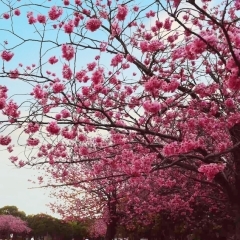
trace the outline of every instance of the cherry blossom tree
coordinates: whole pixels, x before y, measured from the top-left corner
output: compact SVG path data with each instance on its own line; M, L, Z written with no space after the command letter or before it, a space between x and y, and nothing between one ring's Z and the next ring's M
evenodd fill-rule
M116 233L118 224L123 220L121 216L123 211L119 206L122 200L126 196L127 186L127 178L125 175L117 177L116 178L117 172L113 172L111 168L106 164L102 168L100 173L94 173L97 166L96 163L93 167L88 161L85 164L73 163L65 167L64 164L58 163L53 171L52 167L48 165L43 169L48 175L49 181L47 186L53 186L57 185L62 187L53 190L52 196L57 200L50 205L52 210L59 213L65 220L75 220L82 221L86 219L92 219L93 223L90 231L92 235L96 237L105 234L105 239L113 239ZM43 184L46 184L46 178ZM108 176L114 176L111 178ZM94 178L94 181L90 180ZM97 227L101 225L103 227Z
M106 178L111 174L105 170L110 167L106 163L97 176L90 175L96 180L85 183L81 178L81 174L85 175L77 164L73 170L73 164L71 164L71 170L67 168L68 174L63 177L60 169L60 164L58 164L58 170L54 173L55 177L50 176L55 185L64 186L53 190L55 201L51 206L53 210L58 212L66 219L82 220L86 218L96 220L91 229L94 236L102 235L104 232L107 239L112 239L117 231L117 226L122 226L130 232L136 232L138 228L148 229L148 238L151 234L150 228L158 228L158 235L163 239L171 237L174 239L185 239L189 234L193 234L197 237L213 239L218 239L219 234L223 237L228 235L231 230L233 223L231 208L221 190L214 185L208 184L206 189L206 183L196 182L193 176L185 176L181 172L171 169L160 170L151 174L132 178L115 177L114 179ZM155 225L156 219L160 219L168 224ZM170 218L169 222L166 220Z
M7 235L8 240L10 236L10 234L13 234L13 239L15 239L16 235L25 233L26 234L30 232L31 230L27 225L27 223L19 218L11 215L0 215L0 233L3 234Z
M170 182L172 174L183 176L186 186L194 181L205 186L205 191L212 185L210 196L214 195L215 189L219 189L220 198L225 200L235 219L235 239L240 240L240 174L240 137L239 106L240 98L239 18L240 2L224 0L219 6L214 1L198 0L151 1L145 2L131 0L127 1L65 1L57 7L50 2L41 3L1 2L1 39L1 54L2 68L0 76L4 81L0 88L1 128L0 144L10 152L14 150L9 159L17 166L22 167L26 165L50 167L53 178L67 177L70 166L77 163L82 172L80 183L98 181L106 164L112 170L103 176L106 179L141 181L146 176L161 183L162 173L167 173ZM181 199L169 196L164 203L171 203L171 207L180 207ZM24 154L18 155L13 145L24 146ZM21 53L23 47L29 55L29 59L23 59ZM27 30L25 34L20 30L23 24ZM91 166L86 174L85 162ZM39 176L39 182L44 181L46 176ZM19 19L24 21L18 29ZM18 92L13 88L18 84ZM62 183L68 186L68 180Z

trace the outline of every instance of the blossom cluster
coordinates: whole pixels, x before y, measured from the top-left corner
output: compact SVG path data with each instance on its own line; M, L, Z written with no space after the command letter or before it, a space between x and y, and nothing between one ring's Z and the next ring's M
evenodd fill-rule
M161 104L159 102L155 101L146 101L143 103L143 107L146 112L153 113L157 113L161 108Z
M0 110L4 109L4 108L6 104L6 99L2 97L0 99Z
M27 139L27 145L30 146L37 146L39 143L39 139L35 138L31 138Z
M14 55L15 54L9 51L4 50L1 54L1 58L6 61L10 61Z
M86 25L86 29L90 30L92 32L97 31L95 30L99 29L102 24L101 20L97 18L91 18L87 21Z
M4 19L9 19L10 18L10 14L8 13L4 13L3 16Z
M75 52L73 46L69 44L63 44L62 47L62 57L67 60L70 61L74 56Z
M46 24L46 17L47 16L40 14L37 15L37 20L39 23Z
M93 71L97 64L96 62L91 62L93 63L89 63L88 62L87 67L89 71Z
M17 79L19 77L19 73L18 69L14 69L16 70L10 70L9 77L12 79Z
M11 118L13 118L14 119L19 117L20 115L20 111L17 109L19 108L17 104L11 99L5 106L3 113Z
M111 62L111 66L115 67L123 61L123 55L121 54L117 54L112 58Z
M55 82L52 86L53 91L54 93L58 93L63 92L65 88L64 84L57 82Z
M151 41L144 41L140 42L140 48L143 53L146 52L152 52L159 51L163 51L165 47L163 42L162 42L158 40L153 40Z
M47 125L46 129L50 134L54 135L58 135L60 131L60 127L58 126L56 121L51 121L53 122L50 122L48 126Z
M1 86L0 84L0 110L4 109L4 108L6 104L7 94L8 89L4 86Z
M28 122L27 128L23 131L26 131L24 132L29 134L32 133L36 133L39 129L40 127L38 123L30 122L29 124Z
M9 136L0 136L0 145L6 146L11 143L11 137Z
M33 16L33 12L28 12L27 15L28 21L30 25L36 23L37 21L37 19Z
M207 177L208 181L212 181L216 175L217 174L222 171L223 171L226 166L226 164L219 164L215 163L212 163L208 164L202 164L198 169L198 171L202 173Z
M167 156L171 156L184 153L190 152L195 149L201 146L202 146L202 142L199 140L186 140L180 143L174 141L164 146L163 151L164 155Z
M64 29L65 33L71 34L74 30L74 21L73 20L69 20L65 25L64 23Z
M90 79L89 78L86 74L87 72L83 70L81 71L80 71L75 74L75 78L80 82L86 82Z
M47 92L43 89L43 86L42 88L39 84L37 85L33 88L32 96L33 94L35 98L40 100L46 97L47 96Z
M51 8L48 13L49 17L51 20L55 20L59 18L62 14L63 13L63 9L59 7L54 6L52 7Z
M71 139L71 140L76 138L77 134L76 130L73 128L70 130L69 131L68 127L64 127L61 132L61 135L67 139Z
M68 79L66 80L70 80L72 77L72 71L70 67L66 64L64 64L63 67L62 72L63 78Z
M98 68L97 70L93 72L91 79L92 81L95 85L103 82L104 80L103 75L103 71L105 71L101 68Z
M128 13L128 9L126 5L118 5L118 11L116 17L119 21L124 21Z
M55 56L51 56L53 57L50 57L48 61L49 61L49 63L53 65L54 64L58 62L58 60Z

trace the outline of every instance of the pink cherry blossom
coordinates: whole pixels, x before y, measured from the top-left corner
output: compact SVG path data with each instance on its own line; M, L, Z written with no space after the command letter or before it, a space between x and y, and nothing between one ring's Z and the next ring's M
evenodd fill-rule
M4 98L0 98L0 110L4 109L4 108L6 104L6 99Z
M9 13L4 13L3 16L4 19L9 19L10 17Z
M161 108L161 106L159 102L157 102L153 101L155 102L147 101L143 103L143 107L145 110L146 111L152 113L157 113Z
M39 124L37 123L31 122L27 125L27 129L26 127L25 132L30 134L31 133L36 133L39 129Z
M86 71L80 71L76 73L75 78L80 82L82 82L84 78L85 76L86 78Z
M111 66L115 67L123 61L123 55L122 54L118 54L112 58L111 62Z
M63 67L62 72L63 78L70 80L72 77L72 72L70 67L66 64L64 64Z
M118 5L118 11L116 17L119 21L124 21L128 13L128 9L126 5Z
M104 78L103 80L103 70L102 68L98 68L97 70L93 72L91 79L94 84L98 84L103 82Z
M62 83L57 82L53 84L52 87L54 93L59 93L64 91L65 87Z
M96 18L91 18L87 21L86 25L86 29L91 30L89 31L93 32L100 28L102 24L101 20L100 20Z
M122 30L118 23L119 22L113 22L111 26L111 32L112 36L115 36L120 35L120 34Z
M51 122L50 122L48 126L47 125L46 129L50 134L54 135L58 135L60 131L60 128L57 124L57 122L53 121Z
M51 8L48 13L49 17L51 20L55 20L59 18L62 14L63 13L63 9L59 7L54 6L52 7Z
M80 22L81 18L77 16L77 17L74 18L74 26L77 27L78 27Z
M67 44L63 44L62 47L62 57L69 61L74 57L75 52L73 46Z
M39 23L46 24L46 16L44 15L38 14L37 16L37 20Z
M134 6L133 9L136 13L137 12L139 11L139 7L138 6Z
M81 141L86 141L87 138L86 137L84 134L79 134L78 136L78 140Z
M11 99L5 106L3 113L8 116L14 118L18 118L20 114L20 111L17 109L19 108L17 104Z
M9 51L4 50L1 54L2 59L6 61L10 61L14 55L15 54Z
M0 140L1 150L16 153L8 158L17 167L31 166L42 171L37 177L39 184L60 187L52 189L57 201L50 206L66 220L91 219L91 227L94 236L99 235L107 240L116 238L115 232L120 229L128 233L171 239L187 239L193 237L197 239L237 238L239 226L235 220L239 218L240 206L239 186L240 102L240 54L239 1L198 1L188 1L186 7L181 0L157 1L124 1L98 0L78 1L62 0L62 8L43 2L42 6L23 4L5 6L0 16L12 20L2 25L0 30L4 38L1 43L1 78L6 86L0 86L1 135ZM31 8L21 25L25 32L16 28L16 7L25 13ZM18 144L23 145L24 153L20 158ZM60 70L57 66L56 62L61 63Z
M65 6L68 6L70 3L70 1L68 0L64 0L63 2Z
M50 57L48 61L49 61L49 63L53 65L54 64L58 62L58 60L55 56L51 56L53 57Z
M39 139L35 138L31 138L27 139L27 145L30 146L37 146L39 143Z
M79 0L75 0L75 4L79 6L83 3Z
M24 233L28 233L32 230L27 226L27 223L19 218L11 215L1 215L0 218L0 230L3 232L7 231L5 232L19 233L17 234Z
M37 19L34 17L32 12L28 12L27 16L29 24L31 25L37 22Z
M206 176L209 181L212 181L216 175L216 174L220 172L224 169L226 165L224 164L218 164L213 163L209 164L205 164L201 165L198 169L198 171L202 173Z
M93 71L97 64L96 62L91 62L93 63L89 63L88 62L87 67L89 71Z
M11 142L11 137L9 136L0 136L0 145L4 145L5 146L9 145Z
M46 97L47 95L46 91L43 89L44 88L39 85L36 85L33 90L33 94L35 98L40 100Z
M71 114L69 110L65 109L64 108L61 112L61 116L64 118L67 118L71 116Z
M69 20L65 25L64 23L64 29L65 33L71 34L74 30L74 24L73 20Z
M100 50L101 52L105 52L107 48L108 44L107 42L101 42L100 45Z
M9 77L13 79L17 79L19 77L19 73L18 69L14 69L16 70L10 70L9 75Z
M21 13L19 9L15 9L14 12L14 13L16 16L20 16Z

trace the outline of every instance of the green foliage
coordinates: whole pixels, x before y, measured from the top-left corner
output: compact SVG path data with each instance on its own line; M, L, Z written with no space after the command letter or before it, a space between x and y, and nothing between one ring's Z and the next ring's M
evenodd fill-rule
M45 236L48 234L52 236L61 231L61 220L54 218L46 214L37 214L35 215L30 215L27 217L27 221L30 228L33 230L32 233L35 236L42 237L40 236Z
M77 239L88 236L88 224L86 223L81 223L76 221L72 221L67 223L68 227L68 229L69 229L71 233L73 238L76 239Z
M19 211L19 209L15 206L5 206L1 208L0 209L0 215L10 215L21 218L22 220L26 220L27 218L26 213L23 211Z
M53 238L62 239L66 240L74 238L75 239L82 239L88 235L87 232L87 225L79 222L73 221L75 222L68 222L54 218L51 216L44 214L37 214L35 215L29 215L27 218L28 223L29 227L33 230L32 234L36 239L36 237L40 237L40 238L44 236L49 235Z
M190 232L192 231L192 237L196 239L206 239L206 238L214 240L222 236L226 236L227 232L231 230L232 222L221 214L221 212L209 212L203 202L197 206L192 206L194 210L192 214L193 216L193 220L190 225L186 219L189 216L179 216L174 219L169 212L162 211L161 214L156 214L154 221L150 225L144 226L137 223L130 229L126 226L118 226L117 232L117 236L121 238L127 238L131 239L146 238L150 237L155 238L161 237L161 239L166 239L177 236L180 239L186 239ZM43 239L43 237L49 235L51 239L66 240L70 240L74 238L76 240L81 240L85 238L89 238L88 230L91 223L90 219L83 222L77 221L65 221L58 219L46 214L39 214L26 216L25 212L21 211L15 206L5 206L0 209L0 215L11 215L19 217L23 220L27 221L29 227L32 229L31 236ZM190 229L195 229L194 232ZM205 220L207 216L208 221Z
M45 236L51 236L52 239L70 240L73 238L77 240L80 240L88 237L88 228L89 224L87 222L69 221L65 221L58 219L46 214L26 215L25 212L21 211L15 206L5 206L0 209L0 215L10 215L21 218L22 220L27 221L29 227L32 229L31 236L34 236L36 238L41 238L41 239Z

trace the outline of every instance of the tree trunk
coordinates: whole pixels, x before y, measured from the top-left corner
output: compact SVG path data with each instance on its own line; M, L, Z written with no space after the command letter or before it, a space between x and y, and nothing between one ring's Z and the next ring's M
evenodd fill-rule
M234 165L235 169L234 178L235 178L234 185L234 189L233 191L234 193L231 200L231 196L230 199L233 204L235 217L235 240L240 240L240 146L237 146L232 152ZM239 123L235 125L230 129L231 138L232 136L232 141L234 145L239 143L240 141L240 125Z
M106 230L105 240L110 240L114 239L114 238L116 234L117 224L117 222L114 218L107 226L107 232Z
M238 206L240 205L236 206L234 210L235 216L235 236L234 240L240 240L240 206Z
M118 221L117 210L116 192L116 190L113 190L108 196L108 203L109 219L109 223L107 225L107 230L105 236L105 240L110 240L114 239L114 238L116 234Z

